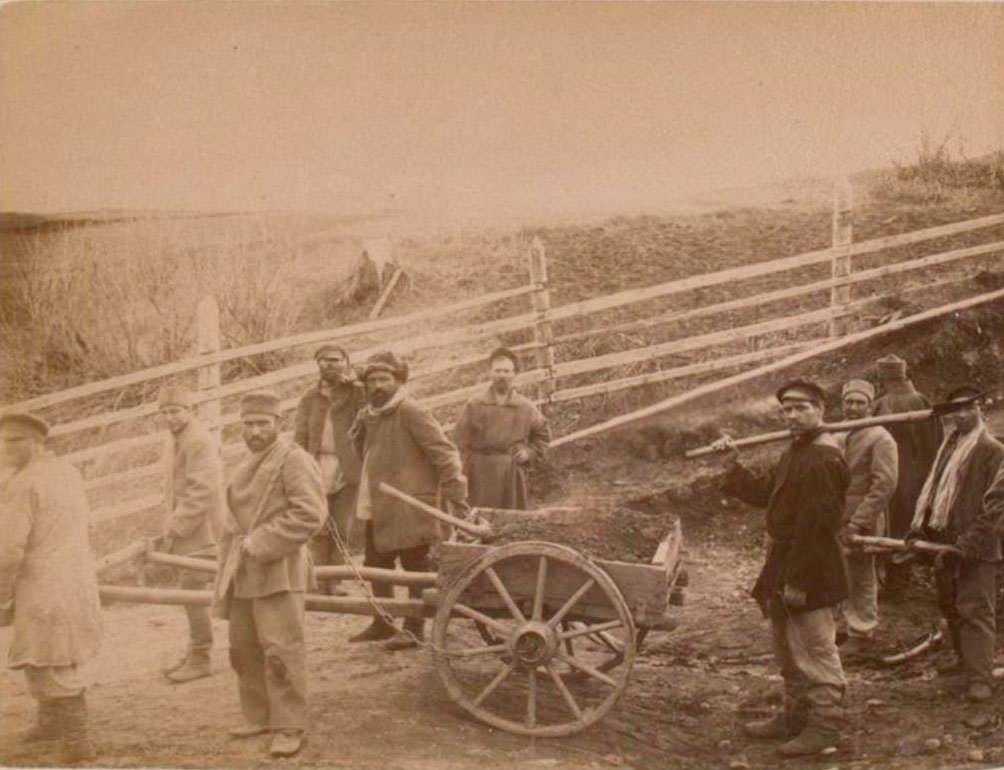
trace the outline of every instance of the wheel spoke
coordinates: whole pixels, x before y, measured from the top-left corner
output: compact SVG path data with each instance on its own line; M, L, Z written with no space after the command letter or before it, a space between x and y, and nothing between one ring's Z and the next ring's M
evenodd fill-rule
M536 589L533 606L532 619L536 621L542 620L545 588L547 573L547 557L542 555L539 561L537 577Z
M452 657L467 658L504 653L508 650L506 644L495 645L454 650L447 650L446 653Z
M552 680L561 693L567 705L577 719L581 720L583 716L582 712L572 695L565 684L555 670L550 664L546 664L547 671L550 675Z
M565 603L557 613L548 620L548 625L553 629L574 606L595 584L595 579L590 577L586 581Z
M560 632L558 636L562 639L567 639L594 634L604 636L610 636L600 633L602 632L615 629L624 626L620 620L612 620L597 625L589 626L575 622L571 630Z
M579 670L611 686L617 687L617 681L593 667L581 662L573 656L569 656L559 651L556 657L570 666Z
M487 567L485 573L508 608L514 619L521 623L526 623L526 618L516 604L509 592L493 567Z
M493 618L481 612L460 603L454 603L453 610L472 619L476 620L508 636L512 631L509 627Z
M479 694L473 702L474 707L479 706L481 702L491 694L508 676L513 670L513 664L510 663L505 666L485 688Z
M536 696L537 694L536 669L532 669L528 671L528 693L527 710L525 724L531 728L536 727L537 720L536 711Z

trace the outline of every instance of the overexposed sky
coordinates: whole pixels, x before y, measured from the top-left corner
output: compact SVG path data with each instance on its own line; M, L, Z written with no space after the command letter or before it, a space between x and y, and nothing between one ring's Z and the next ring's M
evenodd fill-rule
M105 208L367 210L386 207L499 211L654 208L677 197L794 176L839 174L911 158L922 130L976 155L1004 145L1004 5L996 3L542 3L154 2L49 2L8 3L0 8L0 210L57 211Z

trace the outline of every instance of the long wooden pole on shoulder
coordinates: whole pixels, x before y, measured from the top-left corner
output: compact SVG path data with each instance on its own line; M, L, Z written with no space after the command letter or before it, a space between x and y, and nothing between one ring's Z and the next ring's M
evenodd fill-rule
M476 537L490 537L493 533L492 527L485 524L477 524L448 514L408 494L385 482L381 482L377 485L379 490L396 498L438 519L454 526Z

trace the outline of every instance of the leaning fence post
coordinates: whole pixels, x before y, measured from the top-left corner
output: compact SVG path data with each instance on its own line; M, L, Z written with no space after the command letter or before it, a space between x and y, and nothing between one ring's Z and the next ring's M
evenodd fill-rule
M853 240L853 196L850 181L845 178L836 183L834 187L834 199L832 222L832 248L831 275L833 279L845 278L850 275L852 268L851 257L847 252ZM841 336L847 332L847 318L844 314L845 308L850 302L850 284L843 284L831 288L831 306L832 314L829 325L829 337Z
M219 352L220 346L219 307L215 298L208 294L200 301L197 312L198 334L198 355ZM217 389L221 383L219 362L198 369L198 382L197 387L200 394ZM200 415L210 429L215 432L220 431L221 403L219 397L201 402L199 409Z
M530 280L538 289L531 294L532 307L537 316L534 328L534 340L537 345L535 353L538 368L546 372L546 378L540 386L544 397L549 404L552 395L556 389L555 360L551 322L549 316L551 305L545 247L539 236L535 236L530 244L528 254Z

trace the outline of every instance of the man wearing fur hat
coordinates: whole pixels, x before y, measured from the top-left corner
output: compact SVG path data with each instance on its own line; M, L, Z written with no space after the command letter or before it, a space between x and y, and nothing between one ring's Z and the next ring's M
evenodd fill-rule
M226 489L227 515L220 547L221 559L214 592L214 614L229 620L230 659L238 679L239 694L245 724L230 731L233 738L243 738L273 732L270 754L274 757L289 757L300 751L307 726L307 684L304 635L305 593L316 587L306 546L328 516L320 470L310 454L294 443L278 436L281 416L279 396L269 391L247 393L241 400L240 411L243 437L249 453L236 469Z
M433 506L442 498L454 509L467 510L467 483L462 471L458 451L431 413L408 394L405 388L408 372L407 365L385 350L373 355L366 361L363 376L368 406L360 412L352 431L357 451L363 460L357 517L365 526L365 565L393 569L396 559L408 571L428 571L430 546L442 538L438 520L379 490L382 481ZM425 632L422 618L405 618L403 633L395 634L395 627L378 615L367 628L348 641L355 642L392 638L387 642L388 649L398 650L416 646ZM373 594L378 597L391 597L391 585L373 584ZM409 587L410 596L418 598L421 592L420 587Z
M844 505L842 536L883 534L889 503L897 484L898 460L895 441L883 426L870 426L856 429L837 437L842 446L849 473L849 482ZM875 556L849 547L844 553L848 579L849 596L841 608L849 637L841 649L842 656L860 655L867 651L878 623L877 585ZM842 389L843 416L847 421L869 417L875 394L874 387L866 380L855 379L847 382Z
M517 358L511 350L503 347L493 351L489 358L491 383L487 390L468 401L458 419L454 433L469 486L469 502L477 507L524 509L528 507L528 487L526 469L530 463L543 457L550 440L550 434L546 419L531 401L516 391L513 383L517 366Z
M89 737L85 695L86 685L78 667L97 655L103 635L99 595L89 544L90 513L81 476L72 464L47 452L43 445L50 428L43 419L26 412L9 412L0 417L0 463L12 472L0 489L0 626L14 625L7 662L10 668L24 671L30 693L38 704L38 723L22 737L29 741L59 738L62 742L64 764L93 763L96 754Z
M192 413L192 392L183 386L165 386L158 394L159 415L171 435L171 445L165 489L165 505L168 515L163 528L162 547L168 553L197 558L216 559L216 547L222 527L222 465L217 441L210 431ZM173 683L183 683L211 675L210 655L213 639L209 609L205 606L185 605L189 628L189 642L186 654L163 674ZM205 590L212 581L203 574L188 570L179 570L179 584L182 589Z
M996 628L995 622L996 576L1001 550L994 510L984 505L984 498L993 483L1004 458L1004 446L989 434L983 422L980 406L982 392L976 386L967 384L956 388L947 394L946 400L957 407L945 417L951 427L938 450L933 466L919 494L908 537L955 545L961 556L941 555L935 562L935 580L939 607L948 623L952 644L967 682L966 697L972 701L986 701L992 696L991 684Z
M366 405L362 386L351 367L347 351L338 345L326 344L316 349L315 356L319 372L319 381L308 389L300 399L296 412L294 428L294 441L305 449L317 460L325 486L329 514L324 527L310 543L315 565L340 565L344 563L343 550L337 546L336 537L344 544L348 544L351 524L355 510L361 465L348 434L359 410ZM346 591L338 585L338 581L329 581L326 588L330 595L345 595Z
M887 529L889 536L902 539L909 529L918 496L930 469L942 437L940 423L933 419L926 421L892 424L887 429L897 444L898 478L896 489L890 502ZM877 360L876 369L880 392L872 407L872 413L877 416L929 409L932 403L918 391L907 375L907 364L901 357L891 354ZM881 592L882 598L894 600L901 598L908 582L910 566L906 564L898 565L892 559L885 559L885 577Z
M817 384L803 380L792 380L775 392L792 439L772 472L761 477L740 465L731 437L725 436L712 445L728 459L724 493L766 509L766 525L769 542L766 560L752 593L770 622L774 652L785 684L783 711L771 718L747 723L744 728L751 737L786 739L777 750L786 757L814 754L837 744L843 713L843 700L846 683L835 639L834 609L847 595L845 572L838 537L849 475L841 450L831 435L823 430L824 393Z

